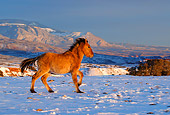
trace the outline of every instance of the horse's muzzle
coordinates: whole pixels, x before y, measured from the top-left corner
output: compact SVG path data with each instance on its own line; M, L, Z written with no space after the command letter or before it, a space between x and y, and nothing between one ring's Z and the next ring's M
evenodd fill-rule
M95 55L93 54L89 56L91 58Z

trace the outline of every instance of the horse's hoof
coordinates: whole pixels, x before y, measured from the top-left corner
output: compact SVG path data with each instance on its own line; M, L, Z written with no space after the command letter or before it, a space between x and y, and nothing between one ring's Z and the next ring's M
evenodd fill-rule
M82 85L78 83L78 86Z
M38 93L35 91L30 89L30 92L33 93Z
M53 90L51 90L47 92L51 93L55 93L54 92Z
M79 93L84 93L86 92L78 91L76 92Z

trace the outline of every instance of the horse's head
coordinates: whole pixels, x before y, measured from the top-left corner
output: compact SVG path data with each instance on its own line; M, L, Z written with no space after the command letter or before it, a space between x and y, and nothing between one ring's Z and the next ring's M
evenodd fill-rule
M83 45L82 50L86 57L88 57L92 58L94 55L93 51L92 51L91 47L88 42L87 39L84 39L84 43L83 41L82 45L83 43L82 47Z

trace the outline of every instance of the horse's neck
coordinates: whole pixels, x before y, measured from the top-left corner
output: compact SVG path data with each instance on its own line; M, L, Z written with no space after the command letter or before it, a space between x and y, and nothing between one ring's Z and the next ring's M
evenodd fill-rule
M81 49L80 47L73 49L72 54L73 52L73 54L76 58L77 61L81 62L83 58L84 54Z

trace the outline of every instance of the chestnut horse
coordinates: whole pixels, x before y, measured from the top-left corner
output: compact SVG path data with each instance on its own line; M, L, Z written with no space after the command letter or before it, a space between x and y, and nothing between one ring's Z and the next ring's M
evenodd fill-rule
M49 93L54 92L49 86L46 81L49 76L51 72L58 74L60 74L71 73L72 77L75 87L77 93L82 93L84 92L80 91L79 87L82 83L83 73L80 71L79 71L81 63L82 60L84 55L87 57L88 57L92 58L94 54L89 44L88 43L87 39L82 38L78 38L70 48L70 49L65 52L61 54L51 53L45 53L39 56L34 58L30 58L22 61L20 66L21 68L21 72L23 73L25 69L29 68L29 67L34 65L37 60L38 70L32 77L31 90L30 88L31 93L36 93L34 89L34 85L36 80L40 77L41 77L41 80L45 86ZM79 82L77 82L77 75L80 77Z

